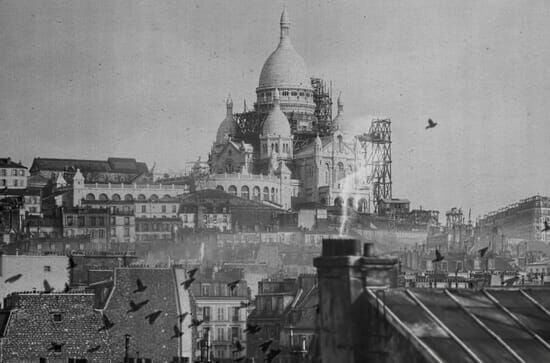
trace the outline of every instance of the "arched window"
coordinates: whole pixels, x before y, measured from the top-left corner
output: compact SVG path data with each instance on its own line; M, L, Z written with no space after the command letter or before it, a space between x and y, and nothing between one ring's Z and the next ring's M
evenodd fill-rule
M105 201L109 200L108 196L104 193L100 194L98 199L101 201Z
M338 152L342 153L344 148L343 147L343 140L342 135L339 135L338 138Z
M269 193L269 189L268 187L264 187L263 192L263 200L268 201L270 200Z
M366 199L363 198L359 200L357 210L362 213L366 213L368 210L368 203Z
M260 188L257 186L256 185L253 189L253 200L258 201L260 200Z
M171 196L167 194L163 195L162 199L164 200L168 200L171 199Z
M127 194L124 196L124 200L127 201L133 201L133 196L131 194Z
M337 179L339 180L345 177L345 173L344 164L341 162L340 162L337 164L338 168L338 175Z
M86 200L92 201L95 200L95 195L91 193L88 193L86 196Z
M154 194L152 194L150 198L151 201L158 201L159 199L158 195Z
M271 201L276 201L275 190L275 188L271 188Z
M225 165L225 172L228 173L233 173L234 169L231 161L227 161Z
M137 201L144 201L146 200L146 196L143 194L139 194L137 199L139 200Z
M232 185L228 187L228 193L233 195L236 196L237 196L237 190L236 186Z
M352 197L348 198L347 202L347 206L350 208L354 208L354 199L355 198Z
M325 185L330 185L330 166L327 162L325 165Z
M217 185L216 189L222 191L224 191L224 187L221 185Z
M120 195L115 193L116 194L113 194L111 199L114 201L120 201L121 199Z
M275 145L275 152L278 153L279 151L279 146L277 142Z
M245 199L249 199L250 198L249 191L249 187L247 186L243 186L241 189L241 197Z
M334 205L338 207L342 207L342 199L340 197L336 197L338 198L335 198L334 203Z

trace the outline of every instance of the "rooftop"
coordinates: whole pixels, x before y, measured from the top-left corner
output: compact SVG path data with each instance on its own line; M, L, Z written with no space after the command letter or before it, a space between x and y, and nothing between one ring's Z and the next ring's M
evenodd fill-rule
M0 158L0 168L11 168L26 169L28 168L24 166L20 163L22 162L15 162L9 157L7 158Z
M370 290L365 294L372 306L377 306L392 324L414 343L423 347L427 355L435 361L487 362L522 361L539 362L549 355L550 347L550 289L543 288L519 289L494 288L482 290L422 289L389 289L380 294Z

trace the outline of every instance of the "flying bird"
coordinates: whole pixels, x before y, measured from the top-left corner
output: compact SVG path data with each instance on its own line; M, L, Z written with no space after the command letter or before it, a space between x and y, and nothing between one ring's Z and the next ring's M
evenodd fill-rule
M542 232L546 232L550 230L550 226L548 222L548 221L545 220L544 223L544 227L542 231Z
M147 286L146 287L138 277L136 281L137 289L133 291L133 293L140 292L144 292L142 291L146 290Z
M16 281L22 277L22 274L20 273L18 274L17 274L13 276L12 276L5 280L5 283L12 283Z
M54 289L49 283L46 279L43 281L44 293L51 293Z
M512 286L518 279L519 281L519 276L515 276L513 277L503 281L502 284L502 285L507 286Z
M188 279L181 283L181 285L183 285L186 290L189 289L189 288L195 279L193 278L189 278L191 279Z
M262 351L263 352L265 353L269 348L272 343L273 343L273 339L270 339L260 344L259 346Z
M65 283L65 284L64 288L63 293L68 293L70 291L70 287L68 283Z
M243 351L244 349L244 347L238 339L234 344L235 348L236 349L231 352L236 353Z
M196 273L199 269L198 268L194 268L194 269L187 271L187 273L189 277L190 278L194 278L194 277Z
M101 345L97 345L97 346L90 348L86 351L89 353L93 353L98 351L101 347Z
M282 351L279 349L271 349L267 354L265 360L268 363L272 362L272 360Z
M174 334L171 338L171 339L175 338L179 338L184 334L183 331L180 330L177 325L174 325L173 328Z
M236 280L231 282L226 285L230 288L230 289L232 293L237 286L241 280L239 279L240 280Z
M145 316L145 319L147 319L151 325L153 324L160 315L162 312L162 310L158 310Z
M481 258L483 258L488 250L488 246L487 246L483 248L478 251L480 255Z
M260 331L261 329L262 328L258 325L252 324L248 324L247 322L246 326L247 326L245 330L242 332L247 333L254 334Z
M114 326L115 324L107 317L108 316L104 314L102 315L103 325L98 331L107 330L108 330Z
M245 308L249 307L252 303L249 301L242 301L241 300L239 309L241 308Z
M436 258L431 261L434 262L439 262L443 260L444 258L443 254L442 256L438 249L435 250Z
M179 314L178 316L180 324L181 323L185 320L186 316L190 313L186 312L182 314Z
M203 320L199 320L195 318L193 318L190 325L188 326L189 328L193 327L197 327L200 326L203 322Z
M70 256L69 257L69 264L67 268L69 270L70 270L74 269L77 265L74 260L72 255Z
M426 129L435 128L433 127L437 126L437 123L435 122L430 118L428 120L428 126L427 124Z
M142 308L143 306L147 304L149 300L145 300L141 302L136 304L133 300L130 300L129 304L131 308L126 312L128 313L132 312L136 312Z

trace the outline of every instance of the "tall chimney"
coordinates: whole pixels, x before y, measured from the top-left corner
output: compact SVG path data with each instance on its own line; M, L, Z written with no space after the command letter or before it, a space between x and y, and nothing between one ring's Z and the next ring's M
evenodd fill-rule
M367 358L363 340L366 327L362 322L364 318L365 301L359 299L364 292L366 288L379 288L396 287L398 270L396 259L372 257L372 244L368 243L363 246L359 240L353 239L324 239L322 246L322 256L314 259L314 265L317 269L319 281L320 331L320 342L322 362L365 362Z

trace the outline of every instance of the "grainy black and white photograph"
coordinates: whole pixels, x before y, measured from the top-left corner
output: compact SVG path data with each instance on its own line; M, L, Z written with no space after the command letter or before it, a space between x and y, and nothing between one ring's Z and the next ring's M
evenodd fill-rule
M550 65L550 1L414 0L273 0L0 0L0 363L361 363L550 362Z

